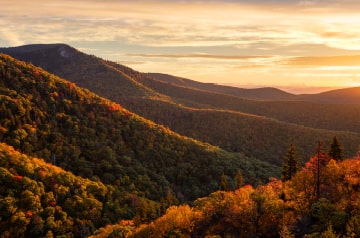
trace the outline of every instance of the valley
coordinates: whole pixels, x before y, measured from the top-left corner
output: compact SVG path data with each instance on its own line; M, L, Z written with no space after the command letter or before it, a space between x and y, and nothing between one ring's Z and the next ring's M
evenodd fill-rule
M33 63L57 75L73 82L119 104L141 116L163 125L178 133L218 146L229 151L245 153L247 156L276 163L281 166L282 157L288 146L292 143L296 145L304 162L313 154L318 140L328 143L333 136L337 136L349 147L345 149L346 156L352 156L357 152L359 143L360 122L356 119L360 113L360 104L356 97L349 103L340 105L339 100L356 94L347 92L358 89L350 89L338 90L337 102L323 103L333 92L329 92L316 95L293 95L276 89L262 88L256 90L242 89L201 83L168 75L140 73L128 67L87 55L67 45L33 45L0 50L13 56ZM219 121L225 121L224 126L219 126ZM272 138L284 138L277 141ZM218 123L216 131L214 125Z
M83 53L65 44L43 44L0 49L0 126L0 167L1 171L0 198L0 229L2 237L42 237L46 236L91 237L204 237L219 235L223 237L277 237L282 232L296 233L297 237L320 231L341 234L357 234L359 186L358 152L360 143L360 109L358 88L343 89L310 95L295 95L273 88L246 89L202 83L174 76L155 73L141 73L126 66ZM284 160L288 155L289 145L295 146L299 167L291 179L283 179ZM341 160L329 157L335 137L341 142ZM318 169L322 174L316 172L316 159L324 161ZM316 193L321 190L321 198ZM318 177L319 184L314 183Z

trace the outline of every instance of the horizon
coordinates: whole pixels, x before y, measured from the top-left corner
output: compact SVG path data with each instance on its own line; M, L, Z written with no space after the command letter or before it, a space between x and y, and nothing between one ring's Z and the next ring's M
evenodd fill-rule
M83 52L123 64L142 72L154 72L174 75L202 82L224 85L240 85L247 88L268 87L275 87L294 94L317 93L334 89L360 86L360 29L355 27L360 21L360 2L352 0L338 1L329 0L319 1L287 1L283 0L271 1L260 0L251 2L246 0L180 1L175 0L167 1L120 1L108 0L100 3L92 0L85 0L74 2L69 0L59 1L36 0L31 2L20 0L10 2L0 1L2 8L0 46L11 47L28 44L61 42L74 47Z
M311 94L315 94L322 93L334 90L347 88L345 87L308 87L299 85L297 86L286 86L266 85L248 85L250 84L244 85L228 83L229 84L226 83L222 84L217 84L220 85L229 86L247 89L252 89L265 88L269 87L270 88L276 88L283 91L296 95Z

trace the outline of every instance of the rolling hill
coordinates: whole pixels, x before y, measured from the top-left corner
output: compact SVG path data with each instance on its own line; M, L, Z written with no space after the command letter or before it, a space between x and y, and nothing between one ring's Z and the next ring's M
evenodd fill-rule
M325 103L342 104L359 104L360 102L360 87L351 87L353 88L348 88L333 90L321 93L311 95L299 95L298 98L300 100L305 100L309 101Z
M294 143L297 147L300 155L304 161L316 151L315 147L316 141L320 140L326 142L336 135L348 147L345 148L346 156L352 156L357 152L359 143L360 123L359 119L360 111L360 104L338 104L320 103L320 98L313 102L294 100L292 95L273 89L246 90L216 85L210 85L168 75L139 73L125 66L84 54L66 45L60 44L52 45L33 45L4 49L0 50L23 60L29 61L94 92L119 103L127 109L153 121L164 125L181 134L216 145L233 152L240 152L253 157L280 165L284 154L289 144ZM255 100L245 99L245 92L252 97L262 98L262 100ZM275 98L282 98L282 100L272 100ZM290 101L284 98L293 98Z
M276 88L267 87L265 88L247 89L235 87L227 86L220 85L211 83L203 83L188 79L160 73L147 73L147 75L156 79L157 80L179 86L187 87L201 90L206 91L235 96L242 98L257 100L291 100L296 99L296 95L285 92Z
M188 201L217 190L220 186L220 177L224 173L232 180L239 169L244 171L244 175L251 184L275 175L279 172L275 167L260 161L250 160L240 154L232 154L215 147L178 134L128 111L119 105L76 86L75 84L56 77L30 64L18 61L5 55L1 55L0 66L0 74L1 78L0 87L1 96L0 101L0 114L2 119L0 123L1 140L26 154L44 159L79 176L101 181L108 184L119 183L122 189L138 193L147 198L160 201L169 191L181 201Z
M137 199L138 197L134 194L120 192L118 188L109 185L105 185L99 181L93 181L82 178L60 168L50 164L39 158L34 158L18 152L14 148L0 142L0 212L1 216L0 225L0 237L46 237L55 236L82 237L91 235L95 229L116 221L121 217L120 212L114 210L122 210L124 217L124 213L131 212L130 206L124 206L129 198Z
M359 235L359 178L360 165L358 157L342 161L331 160L321 168L321 197L314 196L316 176L313 156L290 181L282 182L273 178L269 183L253 188L250 184L240 188L236 177L242 173L246 183L257 185L267 182L270 176L279 176L279 166L287 146L291 143L296 144L301 155L305 157L314 153L316 140L330 140L336 135L345 147L346 157L356 153L360 140L357 121L359 117L357 105L324 103L296 101L250 100L227 94L162 81L120 65L83 54L65 45L35 45L22 48L23 54L31 61L37 61L69 77L80 77L70 82L29 64L0 53L0 236L5 237L119 237L184 237L226 236L245 237L255 236L277 237L280 233L302 237L309 233L313 236L346 234L350 237ZM220 146L236 153L231 153L210 144L181 135L125 109L123 105L182 133ZM320 98L335 98L348 90L323 93ZM77 85L99 90L103 97ZM326 148L323 144L321 156L326 157ZM116 99L121 105L106 98ZM267 163L256 158L272 162Z
M85 84L90 74L94 77L101 78L107 84L106 78L101 73L106 71L104 64L112 62L101 61L95 57L92 58L87 55L83 54L75 49L64 44L53 44L45 45L39 44L37 45L27 45L11 48L0 48L0 52L7 54L19 59L30 62L51 72L64 78L71 78L73 82ZM118 73L124 72L134 74L136 79L140 77L147 77L160 81L173 84L179 86L187 87L201 90L231 95L243 98L253 99L278 100L293 99L295 95L273 88L245 89L234 87L224 86L206 83L202 83L188 79L157 73L153 73L141 74L132 70L129 68L114 64L114 66L120 66ZM71 64L76 64L78 68L76 79L74 77L75 72L69 71ZM114 75L109 75L109 78L114 77ZM139 86L136 82L135 86ZM82 66L88 66L85 68ZM126 81L122 81L124 84Z
M336 104L360 104L360 87L353 87L334 90L313 94L305 94L295 95L276 88L270 87L247 89L236 87L226 86L210 83L203 83L188 79L161 73L147 73L147 75L162 82L173 84L179 86L197 89L217 93L234 96L246 99L255 100L284 101L304 101L317 103Z
M330 160L322 169L321 186L321 198L317 199L314 195L314 180L316 176L310 162L290 180L283 182L275 179L267 184L255 188L246 185L234 191L218 191L206 197L197 199L192 206L186 204L170 207L164 215L148 224L137 225L130 221L104 227L94 232L93 238L112 237L120 234L127 238L144 237L152 238L173 236L178 237L236 237L240 238L261 237L267 238L284 237L360 237L359 220L360 213L358 208L360 195L358 188L360 184L357 178L360 171L360 161L358 157L343 161Z

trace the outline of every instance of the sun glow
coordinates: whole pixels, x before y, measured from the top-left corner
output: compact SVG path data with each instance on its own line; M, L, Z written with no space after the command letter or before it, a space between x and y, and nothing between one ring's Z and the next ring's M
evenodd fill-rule
M360 28L354 27L360 24L360 17L358 13L360 2L348 0L343 5L333 1L301 1L294 3L259 1L255 3L247 1L149 1L145 0L133 1L96 1L90 0L72 1L68 0L58 1L35 0L31 2L22 0L16 0L10 3L0 0L2 8L0 44L4 46L14 46L22 44L63 42L101 57L119 62L129 62L128 66L144 72L163 72L206 82L244 84L251 82L259 86L277 85L282 86L306 83L309 87L336 85L340 87L357 84L360 63ZM338 77L337 83L333 81Z

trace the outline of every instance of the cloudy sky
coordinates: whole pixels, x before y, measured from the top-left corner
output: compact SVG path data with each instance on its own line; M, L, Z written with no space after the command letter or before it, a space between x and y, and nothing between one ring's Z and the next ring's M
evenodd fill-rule
M142 72L162 72L205 82L236 85L246 87L275 86L296 93L323 91L332 88L360 86L360 1L356 0L206 0L160 0L156 1L142 0L11 0L0 0L0 46L6 47L37 43L66 43L84 52L124 64Z

